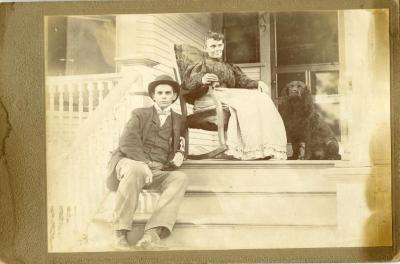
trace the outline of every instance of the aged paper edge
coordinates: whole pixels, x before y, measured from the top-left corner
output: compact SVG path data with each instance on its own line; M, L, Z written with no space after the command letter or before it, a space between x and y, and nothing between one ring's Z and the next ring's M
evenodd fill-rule
M0 94L1 106L0 115L3 128L9 125L11 129L1 129L1 184L5 195L11 205L0 213L6 218L10 216L5 237L12 241L0 248L0 257L5 256L13 263L114 263L160 263L160 261L170 263L208 262L212 263L233 262L237 263L288 262L345 262L389 260L399 252L399 223L400 215L398 204L400 200L399 187L399 130L399 101L400 97L399 64L399 1L334 1L307 0L263 1L240 0L226 1L207 0L199 1L179 0L169 1L155 0L153 1L141 1L38 3L26 3L0 4L0 19L1 45L2 49ZM172 13L191 12L256 11L261 10L274 11L359 9L366 8L390 8L391 56L391 94L392 170L393 238L394 247L368 248L342 248L258 250L155 252L121 253L85 253L47 254L46 197L45 115L44 98L44 35L43 18L47 15L75 14ZM11 161L16 162L21 166L11 167ZM26 134L31 135L27 138L20 138Z

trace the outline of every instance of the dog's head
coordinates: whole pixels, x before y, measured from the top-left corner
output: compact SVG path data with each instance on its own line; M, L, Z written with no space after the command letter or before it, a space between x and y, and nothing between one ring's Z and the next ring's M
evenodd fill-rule
M286 85L283 91L283 95L287 97L289 97L289 99L299 98L305 95L309 94L309 90L305 83L301 81L292 81Z

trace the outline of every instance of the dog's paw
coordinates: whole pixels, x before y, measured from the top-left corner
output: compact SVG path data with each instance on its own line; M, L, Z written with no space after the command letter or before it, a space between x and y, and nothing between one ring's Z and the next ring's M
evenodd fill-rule
M301 145L299 149L299 153L298 158L300 160L304 160L306 155L305 146Z

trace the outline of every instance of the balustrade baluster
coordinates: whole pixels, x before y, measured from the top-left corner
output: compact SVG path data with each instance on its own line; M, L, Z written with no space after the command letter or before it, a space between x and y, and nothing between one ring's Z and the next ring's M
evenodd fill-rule
M94 86L92 82L89 82L87 87L88 89L88 111L90 114L93 110L93 98L94 100L93 96Z
M108 81L107 84L108 91L110 92L114 87L113 81Z
M45 122L47 122L49 131L48 132L48 140L54 142L53 138L54 139L57 139L57 135L54 134L55 130L54 128L55 118L55 93L57 88L56 85L48 85L49 101L49 114L48 118L50 118Z
M79 123L81 123L83 119L83 97L84 85L83 83L79 83L78 86L78 115Z
M47 226L48 224L48 230L49 234L48 235L49 251L52 251L54 247L55 229L56 223L55 219L54 206L52 203L50 206L49 204L48 214L48 218L47 216L48 221Z
M61 186L59 187L63 188L60 190L65 190L68 192L63 198L63 204L68 205L74 204L76 195L76 185L75 180L77 176L74 173L73 168L71 168L75 161L74 155L68 155L68 156L65 162L65 166L63 169L62 167L63 173L60 173L60 175L67 176L65 180L66 182Z
M59 142L63 142L64 137L63 116L63 98L64 84L59 84L58 86L57 84L58 96L59 94L58 101L57 123L55 127L55 128L58 132L58 136Z
M100 201L101 182L101 170L104 166L101 166L101 160L101 158L94 159L94 165L93 169L94 169L93 173L91 173L91 181L93 185L92 189L94 193L94 205ZM92 156L95 152L96 153L100 156L101 154L101 150L99 146L100 144L99 135L101 132L101 130L98 130L96 134L95 132L93 136L94 145L92 151L93 151Z
M110 137L106 130L106 126L104 125L108 122L105 119L103 122L101 133L99 133L98 138L98 150L100 154L101 152L101 158L98 163L99 177L97 178L99 182L98 195L99 199L100 199L105 195L105 191L106 169L107 164L110 157L107 148L108 137ZM108 117L105 118L108 119Z
M64 84L58 84L57 86L57 90L59 94L58 101L58 109L59 113L63 111L63 98Z
M98 105L100 105L103 100L104 96L104 89L105 89L103 81L99 81L98 83L97 81L97 85L99 92L99 96Z
M68 137L69 141L73 140L74 130L75 130L73 122L73 94L75 89L74 84L68 84L67 88L68 94L68 131L69 129Z
M90 163L89 163L91 155L89 151L89 144L87 144L83 150L84 154L84 158L81 163L81 168L82 168L80 172L79 184L81 185L81 199L79 200L79 204L81 204L82 208L82 215L80 225L81 234L85 232L86 221L88 213L88 207L90 196L88 181L87 177L90 170Z
M76 234L78 230L77 231L77 227L78 221L76 211L76 206L78 203L79 195L79 191L78 186L74 186L73 185L73 190L71 190L74 195L71 199L70 203L72 212L70 213L72 214L71 221L71 227L72 231ZM80 158L74 158L69 166L71 173L71 175L74 179L73 183L75 185L77 184L76 180L80 175L80 170L79 172L80 164Z
M66 210L66 218L67 226L65 234L66 232L66 238L67 240L69 236L70 238L70 234L72 234L73 230L73 224L72 219L73 221L72 214L72 209L71 202L69 202L67 207Z
M92 152L93 140L92 134L91 133L88 139L87 146L86 152L87 150L87 158L85 166L86 169L84 174L81 175L82 179L84 179L84 187L86 195L85 200L85 223L88 219L89 212L90 210L90 206L93 201L93 191L92 193L94 183L91 183L91 176L93 172L94 168L93 164L93 160L91 157L94 153Z
M93 161L90 174L90 178L91 192L93 192L93 200L91 203L91 215L93 215L95 209L97 204L100 200L99 194L101 187L101 176L100 178L101 173L100 168L104 168L100 166L101 158L95 158L97 159L92 159ZM97 133L93 133L92 137L93 139L93 147L92 145L91 150L92 156L95 152L96 153L100 156L101 155L101 151L99 147L100 142L99 138L100 130L98 130Z
M87 163L88 159L88 154L87 145L82 148L82 149L79 154L80 158L79 159L80 166L79 167L79 173L76 175L75 180L77 187L78 192L77 194L77 198L78 216L77 218L79 234L81 235L85 232L84 227L86 225L84 225L86 213L88 194L87 187L85 183L85 178L87 174L87 167L89 166ZM73 153L76 154L78 153Z

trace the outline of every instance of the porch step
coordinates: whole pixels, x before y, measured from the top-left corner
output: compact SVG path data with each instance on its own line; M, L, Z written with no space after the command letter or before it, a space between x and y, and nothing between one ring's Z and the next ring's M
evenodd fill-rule
M317 247L330 247L337 246L338 237L335 226L294 226L244 225L218 224L210 225L201 225L181 223L177 222L171 235L167 238L162 240L162 244L166 246L169 250L199 250L244 249L286 248L298 248L307 246L308 248ZM90 225L89 230L89 242L85 249L87 251L113 251L112 244L112 233L111 224L102 222L95 222ZM128 233L128 240L131 245L135 245L138 240L143 236L144 224L141 220L140 222L135 222L133 230Z
M336 193L287 193L249 192L239 192L235 191L225 192L200 192L189 187L182 202L177 218L180 223L185 223L206 225L211 224L235 224L258 225L304 225L331 226L336 224ZM94 219L98 221L111 222L115 193L110 193ZM153 208L144 208L141 204L139 210L142 214L135 214L134 221L142 219L150 214ZM158 197L158 193L156 197L152 197L152 193L143 199L152 199L150 207L155 207Z
M334 241L338 242L335 237L337 225L336 208L336 195L332 193L219 193L209 193L190 191L184 197L172 235L163 242L170 249L199 249L272 248L297 247L307 245L307 247L321 246L321 236L324 237L323 242L327 246L333 246ZM110 242L112 238L112 228L111 221L112 209L99 215L89 224L88 235L89 241L87 250L111 251ZM144 226L152 213L136 213L133 222L133 230L129 234L129 240L131 244L135 244L143 234Z
M235 161L187 161L181 169L188 175L189 185L181 206L172 235L163 242L171 249L234 249L267 248L324 247L365 245L361 237L362 230L343 231L338 227L348 221L343 218L346 190L342 185L351 186L352 190L363 196L365 187L355 182L363 181L369 172L369 168L352 168L340 167L340 163L325 161L302 162L296 161L251 161L247 162ZM112 238L111 218L113 201L108 199L109 205L104 207L90 224L88 234L90 242L87 246L100 250L109 251ZM142 236L144 227L152 211L148 204L154 205L158 196L153 192L147 192L133 220L133 230L129 234L129 240L132 245ZM361 217L367 217L367 207L357 200L347 202L353 204L351 208L362 214L357 221L362 221ZM339 198L338 181L341 185L341 198Z
M321 247L321 239L323 236L325 247L333 246L336 238L336 231L335 227L294 226L260 226L238 225L209 225L205 226L197 225L188 225L178 223L175 227L171 236L162 242L171 250L185 249L204 250L243 249L287 248L297 248L306 246L309 247ZM128 238L130 243L134 244L139 239L137 233L142 234L138 231L132 231Z
M329 177L322 177L327 170L335 168L337 162L333 161L249 161L204 160L198 161L190 160L185 162L180 170L186 173L189 179L189 186L193 186L197 188L216 188L215 190L224 190L240 191L249 188L253 188L265 192L334 192L336 189Z
M204 224L231 224L266 225L290 225L294 224L301 225L336 225L336 196L333 192L328 194L290 193L192 193L186 195L180 208L178 215L178 220L183 223Z

